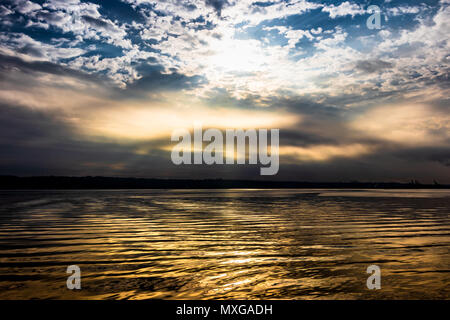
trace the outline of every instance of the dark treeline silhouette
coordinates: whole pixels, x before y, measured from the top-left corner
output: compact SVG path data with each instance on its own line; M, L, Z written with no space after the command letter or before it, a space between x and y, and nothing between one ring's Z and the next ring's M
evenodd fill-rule
M157 179L135 178L101 177L75 177L53 176L32 177L0 176L0 189L106 189L214 189L237 188L259 188L263 189L276 188L352 188L389 189L439 189L450 188L450 185L442 185L434 181L434 184L421 184L418 180L413 180L409 183L389 182L305 182L283 181L245 180L231 180L213 179L199 180L177 179Z

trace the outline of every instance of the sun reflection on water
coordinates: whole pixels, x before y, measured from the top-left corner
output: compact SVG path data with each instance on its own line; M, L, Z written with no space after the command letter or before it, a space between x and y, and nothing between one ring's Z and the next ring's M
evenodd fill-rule
M365 190L346 191L288 190L154 190L110 191L24 192L19 201L10 202L11 193L0 192L1 209L0 222L0 299L48 298L53 299L280 299L385 299L448 298L449 292L446 285L450 279L450 243L449 192L415 192L425 196L412 197L410 193L401 198L402 191L394 191L391 198L388 191L379 191L376 196ZM367 276L365 269L370 263L382 267L383 290L370 291L364 286ZM79 265L82 271L82 291L67 291L65 268L73 263Z

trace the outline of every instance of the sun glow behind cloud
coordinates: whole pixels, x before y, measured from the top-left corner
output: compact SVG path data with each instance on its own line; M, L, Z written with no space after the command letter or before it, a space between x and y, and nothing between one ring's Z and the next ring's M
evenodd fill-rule
M351 158L369 154L375 149L372 147L360 144L352 144L350 145L335 146L331 145L320 145L307 148L306 147L286 146L280 147L280 155L288 157L297 161L304 162L320 162L327 161L331 160L335 158Z
M166 108L162 106L152 107L136 107L124 106L114 110L108 109L97 113L95 118L87 117L81 129L83 133L89 136L99 136L107 139L128 140L148 140L165 138L170 142L170 136L173 131L180 128L192 129L195 123L200 123L205 128L216 128L220 129L235 128L245 129L254 128L262 128L266 129L288 127L298 124L301 120L301 116L285 112L274 112L270 110L248 110L224 108L209 108L205 106L194 106L179 108Z
M352 124L354 128L361 131L370 136L404 145L420 146L446 144L450 138L450 117L448 113L443 113L428 106L420 104L409 104L407 105L391 105L379 106L356 118Z

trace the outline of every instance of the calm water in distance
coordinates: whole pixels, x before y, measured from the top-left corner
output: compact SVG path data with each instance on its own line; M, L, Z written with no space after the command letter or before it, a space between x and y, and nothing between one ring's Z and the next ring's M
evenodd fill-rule
M274 299L450 299L450 190L242 190L94 190L72 191L0 191L0 299ZM373 263L381 267L381 290L367 290L367 267ZM81 290L68 290L66 268L74 264L81 268Z

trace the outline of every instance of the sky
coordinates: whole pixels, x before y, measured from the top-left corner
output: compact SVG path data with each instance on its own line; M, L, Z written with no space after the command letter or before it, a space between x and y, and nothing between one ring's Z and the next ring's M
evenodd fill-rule
M47 1L11 0L0 3L0 174L27 176L35 175L104 176L160 178L189 178L258 179L312 181L411 181L450 183L450 134L449 69L450 0L409 1L203 0L110 0L106 1L52 0ZM193 129L194 122L201 122L204 128L280 128L280 169L276 176L260 177L260 165L175 165L170 161L171 133L178 128ZM368 28L367 21L372 14L370 5L377 5L381 11L381 29Z

